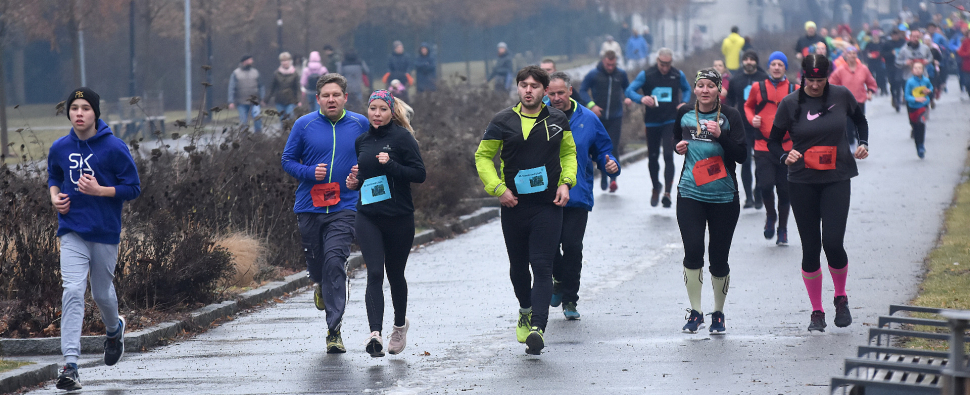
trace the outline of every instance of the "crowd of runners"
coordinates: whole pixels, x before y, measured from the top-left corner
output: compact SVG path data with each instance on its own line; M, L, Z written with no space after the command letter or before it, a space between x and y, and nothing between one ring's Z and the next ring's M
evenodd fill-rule
M843 244L850 203L851 178L859 174L856 162L869 156L866 106L877 94L891 96L886 105L906 107L918 156L924 158L927 114L946 87L946 76L959 70L962 90L970 84L970 39L963 15L918 26L903 21L889 31L866 27L856 35L843 25L833 37L810 21L793 49L794 65L780 48L763 61L757 52L725 40L726 56L709 68L686 72L675 67L673 50L660 47L650 65L629 80L616 47L605 45L597 66L578 82L548 60L523 68L506 80L517 91L518 103L497 113L484 129L474 160L485 191L501 203L501 223L518 314L515 334L530 355L542 353L550 308L561 306L565 320L577 320L585 228L594 203L594 169L599 169L601 189L616 193L620 171L620 131L625 110L642 105L652 192L648 204L670 209L676 201L676 216L684 246L683 273L689 307L683 331L696 334L706 321L701 297L705 250L714 297L708 329L714 335L727 332L724 306L730 283L729 253L741 209L765 209L764 237L780 246L788 245L788 212L794 214L802 249L801 273L812 309L808 331L824 331L826 324L822 295L821 253L824 249L834 287L835 325L842 328L852 323L845 290L849 260ZM414 210L410 184L424 182L427 173L410 119L421 116L388 89L371 92L362 115L346 109L353 83L339 73L317 75L310 95L319 109L296 119L281 157L282 168L299 182L294 209L318 310L325 311L327 353L346 353L341 332L348 295L347 258L356 239L367 266L366 306L369 331L364 350L375 358L404 351L408 333L406 265L414 237ZM125 145L100 118L99 96L89 88L78 88L66 100L72 131L52 145L48 162L51 201L58 213L63 283L62 346L65 362L56 386L62 389L80 389L77 364L87 278L107 329L104 358L107 365L115 364L124 352L124 319L119 317L112 280L118 253L122 203L140 195L138 172ZM383 281L387 275L393 308L393 324L385 347ZM259 89L245 80L249 69L241 67L232 88ZM281 68L292 70L289 55L281 56ZM685 157L679 173L675 167L674 153Z

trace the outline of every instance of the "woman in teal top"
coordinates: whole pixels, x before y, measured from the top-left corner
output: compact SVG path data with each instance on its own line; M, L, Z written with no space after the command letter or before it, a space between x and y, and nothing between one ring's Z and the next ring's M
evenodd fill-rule
M704 322L701 306L701 291L703 274L705 229L710 231L709 254L711 279L714 289L715 303L710 330L712 334L725 333L723 307L729 285L728 255L740 212L735 166L745 161L747 153L742 115L733 107L721 105L720 96L722 84L720 75L714 69L703 69L696 74L694 92L696 99L693 107L684 105L679 111L673 134L676 153L686 156L678 187L677 206L677 217L685 249L684 276L691 305L683 331L695 334Z

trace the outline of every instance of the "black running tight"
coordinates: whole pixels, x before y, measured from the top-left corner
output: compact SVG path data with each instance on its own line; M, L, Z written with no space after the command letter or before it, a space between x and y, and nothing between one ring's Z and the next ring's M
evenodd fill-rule
M545 330L548 318L549 305L552 294L552 276L554 259L558 251L563 220L563 209L551 203L525 203L521 202L513 208L501 207L501 220L504 237L510 262L510 277L515 295L521 308L532 308L532 325Z
M740 205L737 195L732 203L707 203L688 198L677 196L677 219L680 229L685 250L684 267L688 269L700 269L704 267L705 239L705 230L709 229L709 249L710 271L711 275L717 277L726 277L730 272L728 261L731 244L740 213Z
M390 288L394 314L394 325L402 327L405 323L408 291L405 276L406 263L413 243L415 231L413 214L401 216L385 217L387 216L372 217L358 212L356 218L356 234L363 258L367 267L367 285L365 299L370 331L382 331L384 304L383 286L385 270Z
M829 266L835 269L842 269L849 263L844 246L844 239L850 203L851 186L850 179L833 183L811 184L789 182L791 204L803 249L802 270L811 274L820 269L820 253L824 249Z
M662 187L665 187L664 193L670 193L675 172L675 168L673 158L673 132L674 126L672 122L671 124L646 128L648 152L648 167L654 190L658 190ZM659 160L661 153L662 148L664 163L664 183L662 186L659 178L659 171L660 167Z

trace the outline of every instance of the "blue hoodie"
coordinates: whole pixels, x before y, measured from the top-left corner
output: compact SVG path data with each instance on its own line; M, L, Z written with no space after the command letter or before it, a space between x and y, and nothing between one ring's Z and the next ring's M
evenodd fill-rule
M593 185L594 167L590 157L604 169L612 151L612 142L605 128L599 119L592 111L577 104L576 100L571 100L574 110L569 121L577 151L577 181L575 187L570 189L570 198L565 207L579 207L591 211L594 203L593 192ZM613 158L619 165L618 158ZM618 171L615 175L620 175Z
M918 78L915 76L910 77L907 81L905 86L904 93L905 98L908 108L917 109L930 105L930 96L933 92L933 86L926 74L924 73L922 77ZM915 100L914 90L919 87L923 87L926 91L926 100L921 103Z
M356 206L359 196L358 192L347 188L345 181L352 167L357 165L355 142L357 137L368 131L369 123L363 115L345 110L340 119L335 124L319 111L302 116L295 123L290 133L281 158L281 163L284 170L299 181L294 208L294 212L299 213L303 212L328 214L344 210L356 211ZM340 201L332 206L314 207L310 192L314 185L330 183L340 183ZM327 178L319 182L315 178L315 169L320 162L327 164Z
M114 136L108 125L103 120L98 120L97 133L87 140L80 140L72 127L67 136L61 137L52 144L48 158L48 187L56 186L71 199L68 214L58 214L58 237L74 231L85 241L107 244L120 244L121 214L124 201L131 200L140 195L140 181L136 166L126 144L120 139ZM101 186L110 186L115 188L115 197L102 197L86 195L79 191L77 182L82 174L92 174Z

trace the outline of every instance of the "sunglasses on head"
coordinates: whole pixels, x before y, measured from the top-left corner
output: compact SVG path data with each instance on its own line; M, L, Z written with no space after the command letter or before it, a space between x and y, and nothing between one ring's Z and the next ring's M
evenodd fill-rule
M658 60L657 63L659 65L666 66L670 66L672 65L672 61L666 61L668 62Z

